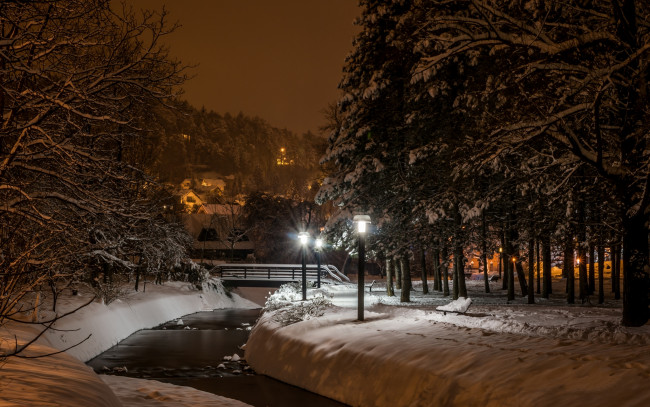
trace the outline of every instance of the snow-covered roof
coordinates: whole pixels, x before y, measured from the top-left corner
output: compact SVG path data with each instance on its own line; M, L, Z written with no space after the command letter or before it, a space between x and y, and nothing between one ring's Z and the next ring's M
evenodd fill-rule
M237 205L223 204L203 204L198 210L199 215L200 214L216 215L223 216L238 216L241 212L241 206Z
M215 187L224 190L226 186L226 182L222 179L218 178L213 179L209 178L205 178L201 180L201 186L206 187Z

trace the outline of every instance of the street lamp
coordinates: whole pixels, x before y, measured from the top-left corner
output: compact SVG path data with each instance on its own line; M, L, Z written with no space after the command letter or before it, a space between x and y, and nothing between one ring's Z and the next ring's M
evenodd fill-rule
M300 232L298 235L299 240L302 247L302 300L305 301L306 299L306 247L309 240L309 234L306 232Z
M502 256L503 248L501 247L499 247L499 260L498 269L499 277L501 280L502 276Z
M364 291L365 257L365 243L366 225L370 223L371 219L368 215L354 215L353 221L357 223L358 231L359 249L358 272L358 321L364 321Z
M321 288L321 253L323 244L323 240L320 237L315 240L315 249L317 260L317 288Z

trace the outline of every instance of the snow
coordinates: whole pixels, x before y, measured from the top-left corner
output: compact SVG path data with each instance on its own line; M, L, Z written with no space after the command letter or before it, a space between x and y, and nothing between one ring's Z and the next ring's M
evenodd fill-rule
M461 297L453 301L446 305L435 308L439 311L453 312L460 313L465 313L468 309L472 302L471 298Z
M499 282L491 284L492 295L482 293L484 281L467 281L469 297L453 301L437 292L423 295L420 282L415 281L410 303L400 303L399 296L388 298L382 290L383 281L377 282L372 293L365 293L365 322L357 321L355 285L329 285L319 290L309 290L310 300L329 299L318 307L322 312L306 315L295 324L293 318L275 318L302 303L286 289L253 293L256 300L264 294L281 307L265 313L253 329L245 350L245 358L256 371L354 406L366 405L381 406L525 406L581 404L629 406L650 406L650 392L646 386L650 377L650 324L636 329L620 326L620 301L612 300L606 286L607 300L604 305L565 305L564 280L556 279L551 299L536 298L536 305L527 305L524 296L508 302ZM113 376L98 376L79 360L87 360L136 330L179 319L184 315L205 309L233 307L254 308L258 306L235 295L228 297L218 283L211 285L203 292L183 283L169 283L162 286L147 285L146 292L134 292L107 306L96 301L62 322L59 327L79 329L75 332L53 331L28 350L31 355L48 353L92 333L91 339L68 352L44 358L30 359L9 358L0 369L0 405L133 406L244 406L240 402L189 388L154 381ZM0 329L3 341L33 337L35 327L11 324ZM65 295L58 305L60 313L90 299L89 291L76 296ZM232 354L231 361L242 357Z
M89 339L64 353L42 358L28 359L8 358L0 368L0 405L64 405L70 407L104 407L141 405L152 406L247 406L244 403L185 387L175 386L151 380L99 376L83 363L140 329L152 327L194 312L222 308L258 308L259 306L235 294L228 296L219 282L214 280L204 284L203 292L186 283L173 282L162 285L147 284L145 291L131 292L107 306L95 301L73 314L57 322L54 330L48 332L35 344L28 348L27 355L32 356L48 354L68 347L91 335ZM0 328L0 339L5 345L17 339L20 344L33 337L37 331L33 325L10 323ZM92 298L90 290L80 290L78 296L64 295L57 303L57 312L62 313L76 308ZM52 312L41 312L40 319L50 317ZM45 302L44 307L52 305Z
M484 281L467 281L470 299L453 302L439 293L423 295L417 281L410 304L399 304L399 295L389 298L378 289L365 295L365 322L357 321L355 285L339 286L322 289L332 296L333 306L328 307L322 316L283 326L275 316L280 310L266 312L253 329L246 347L246 359L255 371L354 406L430 406L525 406L587 404L597 405L650 406L648 383L650 376L650 324L636 329L620 326L620 301L609 301L604 306L566 305L564 299L563 280L557 280L556 294L549 300L537 298L537 304L528 305L525 298L519 297L508 304L499 283L491 283L492 294L482 294ZM438 311L439 306L453 312Z
M189 387L181 386L149 380L116 376L100 375L101 379L118 395L124 407L167 407L171 406L178 407L193 407L197 406L208 407L238 407L247 406L247 404L231 399L194 389Z

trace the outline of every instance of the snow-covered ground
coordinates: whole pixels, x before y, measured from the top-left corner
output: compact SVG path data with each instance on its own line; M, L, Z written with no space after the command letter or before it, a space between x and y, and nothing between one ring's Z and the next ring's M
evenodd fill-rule
M387 297L380 281L366 297L365 322L357 321L355 285L339 285L309 292L310 298L323 294L333 302L320 301L313 308L295 300L293 306L312 315L303 321L284 326L277 320L289 321L286 307L265 314L253 330L246 348L246 358L256 371L354 406L538 406L579 404L630 406L650 406L650 326L628 328L620 326L620 301L614 301L608 291L605 305L565 305L563 280L556 278L552 299L536 298L537 303L529 306L521 295L508 304L500 283L491 283L492 294L483 293L483 281L467 281L470 300L453 302L439 293L422 294L421 283L416 281L411 303L399 303L399 297ZM46 405L73 406L244 406L240 402L189 388L154 381L111 376L99 376L82 363L136 331L204 309L258 306L235 295L228 297L217 284L201 292L184 283L169 283L162 286L147 285L146 292L134 292L107 306L96 301L56 326L65 331L52 331L28 351L30 355L43 354L72 344L92 333L90 339L67 353L36 359L9 358L0 368L0 406ZM34 326L12 325L1 328L0 337L7 345L16 335L21 340L34 336ZM88 291L76 296L65 295L58 304L58 313L72 308L90 298ZM281 290L274 297L285 301L299 299ZM258 289L251 298L259 302L269 291Z
M27 356L44 355L77 343L90 335L87 340L64 353L42 358L28 359L9 358L0 367L0 405L5 406L135 406L246 406L240 402L193 389L154 381L119 377L99 376L83 363L117 343L139 329L152 327L181 316L203 310L222 308L257 308L257 305L236 295L227 295L219 283L213 281L200 291L185 283L148 284L145 291L132 292L107 306L95 301L73 314L57 322L54 330L47 332L39 342L28 349ZM11 323L0 328L0 339L5 347L16 339L20 342L33 337L37 331L34 326ZM82 290L76 297L65 293L56 304L59 315L92 299L90 291ZM52 312L41 312L40 319L50 317ZM51 307L45 300L43 308Z
M603 305L567 305L564 298L564 280L555 278L552 299L537 298L537 304L528 305L522 296L508 304L500 283L491 283L491 294L484 294L484 281L468 281L469 296L472 301L465 314L443 311L445 304L451 308L468 306L467 301L461 300L453 304L439 293L422 294L421 283L416 281L411 303L401 304L398 297L389 297L375 284L372 294L366 292L365 322L357 321L355 286L332 286L321 291L311 290L309 296L332 295L333 306L321 308L322 315L284 326L279 321L286 321L287 307L265 314L253 330L246 346L246 360L256 371L354 406L548 406L580 405L650 406L650 324L636 329L620 326L620 301L609 300Z

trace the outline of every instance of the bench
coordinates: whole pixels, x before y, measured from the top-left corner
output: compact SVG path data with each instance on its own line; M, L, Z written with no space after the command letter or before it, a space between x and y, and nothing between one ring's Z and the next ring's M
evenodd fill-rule
M375 283L375 280L374 280L369 284L364 284L364 287L369 289L369 292L372 292L372 288Z

